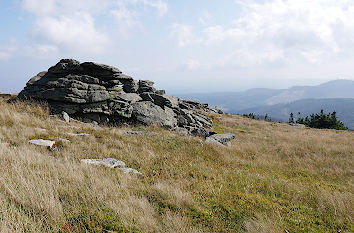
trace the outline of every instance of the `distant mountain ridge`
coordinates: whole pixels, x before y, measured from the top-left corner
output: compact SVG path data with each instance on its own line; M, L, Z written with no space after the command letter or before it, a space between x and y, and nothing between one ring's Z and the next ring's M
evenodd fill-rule
M253 113L256 115L263 115L268 114L273 120L287 122L289 118L291 111L294 115L294 119L298 118L298 113L300 112L302 117L308 116L313 113L319 113L322 108L326 113L335 111L337 112L337 116L349 129L354 129L354 98L329 98L327 99L306 99L300 100L285 104L268 105L246 109L240 111L235 113L241 114L246 113Z
M284 104L303 99L315 99L338 98L354 98L354 81L352 80L339 79L331 81L315 86L296 86L285 89L278 89L256 88L240 92L226 92L194 94L180 94L181 98L193 99L208 103L213 106L221 107L225 111L231 113L239 112L241 110L267 105Z
M251 89L241 92L224 92L205 94L186 94L180 96L186 99L193 99L208 103L212 106L217 106L226 112L240 114L249 113L253 113L257 115L264 115L266 114L275 120L282 121L288 121L290 112L293 112L296 117L298 112L301 112L303 116L318 112L323 109L327 112L332 111L336 111L339 119L350 129L354 129L354 81L341 79L331 81L315 86L296 86L285 89L275 89L259 88Z
M330 98L354 98L354 81L350 80L334 80L315 86L295 86L281 92L277 95L272 97L267 100L267 104L270 105L283 103L290 102L302 99L312 99L312 98L316 99L323 98L321 99Z

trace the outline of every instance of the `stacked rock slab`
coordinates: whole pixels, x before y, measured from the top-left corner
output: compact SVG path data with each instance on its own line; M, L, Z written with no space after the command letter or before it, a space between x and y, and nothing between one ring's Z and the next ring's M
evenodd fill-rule
M207 111L215 111L206 105L198 102L182 100L176 97L165 94L165 90L155 90L153 81L143 80L138 81L129 76L125 75L118 69L111 66L89 62L79 63L81 62L71 59L62 59L54 66L30 79L27 83L25 88L19 93L18 99L29 99L47 102L52 112L58 114L65 112L73 118L85 121L94 121L101 123L119 124L124 123L134 124L139 123L147 125L156 124L164 127L173 128L181 127L186 129L191 133L202 136L208 136L209 132L205 129L212 127L212 121L207 117L199 113L200 109Z

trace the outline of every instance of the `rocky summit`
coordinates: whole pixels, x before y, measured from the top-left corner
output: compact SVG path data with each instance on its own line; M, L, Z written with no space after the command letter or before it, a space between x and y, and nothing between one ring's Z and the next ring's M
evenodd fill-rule
M22 100L27 99L46 102L54 114L60 114L67 113L70 117L87 122L91 122L115 124L140 124L149 125L154 124L173 129L183 128L194 135L205 136L209 136L208 128L212 127L212 120L199 112L220 112L220 110L209 108L207 104L203 104L198 102L182 100L173 96L167 95L164 90L156 90L154 87L154 82L147 80L135 80L131 77L122 73L119 69L111 66L92 62L88 62L80 63L79 61L71 59L62 59L55 65L49 68L48 71L41 72L27 82L26 86L19 94L17 98Z

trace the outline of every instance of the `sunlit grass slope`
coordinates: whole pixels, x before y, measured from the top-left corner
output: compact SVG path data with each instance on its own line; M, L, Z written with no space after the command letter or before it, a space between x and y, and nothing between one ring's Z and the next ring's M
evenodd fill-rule
M304 129L281 124L252 120L236 116L212 115L216 132L233 132L237 137L228 148L205 144L200 138L179 136L157 127L97 128L77 122L66 123L48 114L46 109L36 105L25 103L8 104L0 98L0 232L339 232L354 232L354 179L354 132L344 131ZM129 166L142 172L142 176L125 174L118 170L87 165L79 161L85 158L115 158L123 161ZM29 144L27 140L39 138L57 140L57 150L52 151ZM138 130L156 131L156 136L126 135L121 130ZM90 133L89 137L68 136L68 133Z

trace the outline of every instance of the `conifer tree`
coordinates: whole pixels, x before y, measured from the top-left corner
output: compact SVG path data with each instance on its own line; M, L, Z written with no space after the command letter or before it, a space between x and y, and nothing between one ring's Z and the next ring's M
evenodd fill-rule
M289 123L295 123L294 119L294 115L291 111L289 119Z
M307 126L312 128L329 129L346 130L348 129L341 121L337 119L336 112L334 111L331 113L326 114L323 109L322 109L319 114L311 114L310 117L306 116L305 118L299 117L296 121L296 123L303 124ZM289 123L293 117L293 114L292 113L290 114Z

